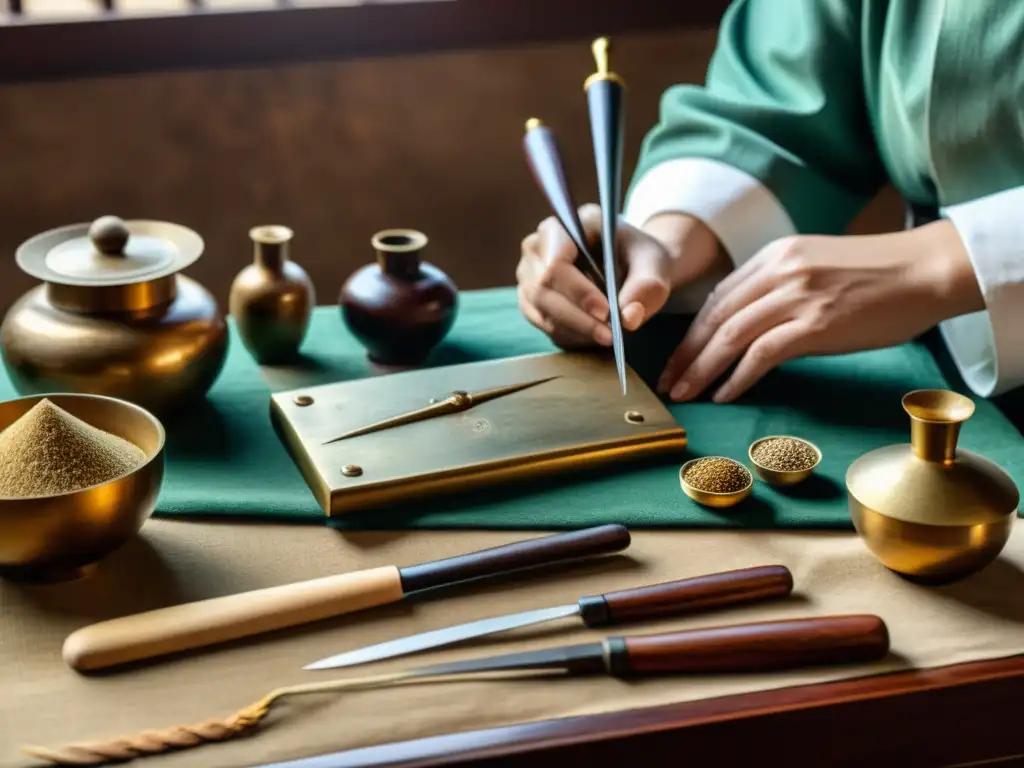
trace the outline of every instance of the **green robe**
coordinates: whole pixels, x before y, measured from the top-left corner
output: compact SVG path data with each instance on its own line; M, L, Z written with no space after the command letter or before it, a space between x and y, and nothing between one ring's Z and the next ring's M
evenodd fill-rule
M971 256L986 301L987 311L946 321L941 329L967 382L979 395L989 396L1024 384L1024 227L1013 219L1024 218L1024 3L1016 0L736 0L725 14L705 85L675 85L664 94L659 122L646 137L627 201L626 218L639 225L656 213L675 209L705 218L738 263L775 237L796 233L841 234L863 206L888 182L912 205L935 208L956 224Z

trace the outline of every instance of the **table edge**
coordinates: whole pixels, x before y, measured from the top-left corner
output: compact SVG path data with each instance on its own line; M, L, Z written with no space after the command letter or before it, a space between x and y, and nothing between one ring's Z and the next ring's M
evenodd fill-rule
M384 766L430 766L509 756L575 744L600 742L739 720L754 719L796 711L959 688L981 686L1014 679L1024 682L1024 655L1013 656L918 670L908 670L828 682L590 715L572 716L428 737L353 749L265 765L261 768L364 768Z

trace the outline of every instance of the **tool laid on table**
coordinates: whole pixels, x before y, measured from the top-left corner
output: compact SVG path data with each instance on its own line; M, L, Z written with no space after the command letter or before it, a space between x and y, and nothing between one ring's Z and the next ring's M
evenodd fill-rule
M611 71L609 59L610 45L606 38L600 38L591 45L598 71L588 77L584 85L588 106L601 212L601 246L603 269L599 266L587 243L567 181L567 175L552 132L536 118L531 118L526 124L524 147L529 164L539 185L553 208L555 214L585 260L583 271L598 285L604 289L608 303L614 355L623 396L627 393L626 368L620 310L618 304L618 287L615 247L617 223L621 201L623 146L625 127L625 85L621 77Z
M506 671L515 672L560 673L560 677L603 674L624 678L676 673L726 673L767 671L877 661L888 655L890 637L883 619L872 615L848 615L719 626L671 633L606 638L598 642L466 660L385 674L319 682L280 688L231 716L101 742L95 741L52 749L32 746L22 749L31 756L54 763L68 765L97 765L228 740L251 731L263 720L277 701L288 696L356 688L372 688L411 681Z
M793 580L790 571L781 564L735 570L598 595L582 597L577 603L499 616L404 637L329 657L308 665L303 669L318 670L351 666L413 653L512 629L569 617L579 617L587 627L598 627L669 616L787 596L792 592Z
M528 389L553 380L558 377L551 376L539 379L484 389L472 392L461 390L453 392L447 397L390 417L350 430L324 441L324 445L355 437L422 421L467 411L475 406Z
M178 605L101 622L75 631L66 640L62 651L65 662L78 671L91 671L219 643L401 601L410 594L479 578L494 576L583 557L619 552L630 545L630 533L622 525L606 525L527 540L436 561L401 568L391 565Z

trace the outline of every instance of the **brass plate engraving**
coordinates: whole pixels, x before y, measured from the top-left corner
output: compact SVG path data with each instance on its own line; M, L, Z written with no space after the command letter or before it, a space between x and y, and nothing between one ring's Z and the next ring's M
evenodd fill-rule
M688 436L659 399L632 370L628 369L629 394L623 397L613 359L603 354L558 352L405 372L278 393L271 398L271 419L325 514L333 516L425 496L532 479L537 477L664 454L682 456ZM452 397L451 393L486 394L467 407L459 399L459 408L437 408ZM361 474L347 477L343 468L357 459ZM296 405L299 391L314 401L307 406Z

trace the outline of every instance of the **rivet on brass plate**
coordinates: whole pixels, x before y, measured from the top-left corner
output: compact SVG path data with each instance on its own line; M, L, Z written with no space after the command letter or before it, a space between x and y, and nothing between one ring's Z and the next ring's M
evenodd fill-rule
M307 395L299 395L294 398L294 403L298 406L302 407L306 406L311 405L314 401L312 397Z
M342 467L342 474L348 477L354 477L362 475L362 469L360 466L352 464L347 464Z
M643 414L637 411L627 411L625 414L625 420L629 423L634 424L638 424L644 422L644 418Z

